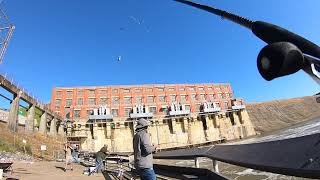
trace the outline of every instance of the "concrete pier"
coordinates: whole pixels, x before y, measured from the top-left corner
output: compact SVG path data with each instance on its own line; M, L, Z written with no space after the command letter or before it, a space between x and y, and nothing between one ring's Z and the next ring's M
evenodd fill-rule
M218 161L216 160L212 160L213 164L213 171L217 173L219 173Z
M31 105L28 111L26 125L25 123L25 128L26 132L32 132L30 133L34 132L34 126L35 110L35 106L33 105Z
M48 113L44 112L41 117L39 128L39 133L46 134L47 130L47 114Z
M18 120L18 116L19 104L20 96L18 95L14 95L13 102L12 100L11 105L8 117L8 128L13 131L16 132L17 130Z
M200 165L199 158L195 158L194 160L196 169L197 168L200 168Z
M58 130L58 135L63 136L67 135L66 134L64 130L64 126L60 124Z
M56 120L54 117L51 121L49 135L52 136L56 136L57 134L57 129Z

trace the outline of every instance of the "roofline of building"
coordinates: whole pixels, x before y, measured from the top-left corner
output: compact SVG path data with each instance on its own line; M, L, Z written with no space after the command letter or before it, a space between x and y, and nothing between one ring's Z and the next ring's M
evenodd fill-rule
M52 89L73 89L77 88L88 89L92 89L106 87L118 87L122 88L135 87L152 87L150 86L157 87L166 86L181 85L185 86L202 85L232 85L229 83L200 83L188 84L190 83L182 84L175 84L171 83L173 84L150 84L132 85L116 85L98 86L83 86L59 87L55 87Z

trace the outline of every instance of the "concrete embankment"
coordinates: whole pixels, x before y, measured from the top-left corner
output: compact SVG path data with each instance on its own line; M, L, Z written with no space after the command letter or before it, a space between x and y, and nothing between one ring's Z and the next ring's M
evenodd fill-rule
M264 133L284 128L300 123L320 117L320 103L316 102L316 96L308 96L306 97L296 98L290 99L270 101L267 102L249 103L246 105L248 113L256 131L260 133Z

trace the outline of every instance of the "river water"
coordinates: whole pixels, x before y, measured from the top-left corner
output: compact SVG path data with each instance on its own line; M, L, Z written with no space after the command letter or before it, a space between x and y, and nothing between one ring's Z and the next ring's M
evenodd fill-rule
M287 128L260 136L258 136L251 138L235 142L227 143L228 144L243 144L265 142L292 138L309 135L317 133L320 133L320 118L310 121L306 122ZM272 173L264 172L232 165L220 162L219 163L219 169L221 174L231 179L240 180L305 180L308 178L301 178L282 175ZM165 164L169 165L194 167L194 161L188 160L165 160ZM200 158L200 167L203 168L213 169L212 160L205 158ZM156 160L157 163L164 163L163 160Z

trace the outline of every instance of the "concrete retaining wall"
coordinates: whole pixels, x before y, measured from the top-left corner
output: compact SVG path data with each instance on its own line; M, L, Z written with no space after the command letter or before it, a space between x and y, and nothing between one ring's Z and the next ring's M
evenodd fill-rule
M249 136L256 135L252 124L245 109L240 111L227 113L221 113L217 115L210 115L199 117L195 116L169 119L154 119L150 122L150 126L148 130L153 144L158 144L161 149L200 144L222 140L232 140L242 138ZM81 146L83 150L93 151L95 152L99 150L104 144L108 145L110 150L114 152L133 152L132 145L134 131L133 124L131 123L119 122L111 122L104 124L94 124L91 128L87 125L83 124L81 126L77 125L73 128L70 135L81 140ZM232 124L231 118L234 119Z
M246 105L248 113L256 131L261 133L268 132L280 129L291 126L295 124L310 120L316 118L320 117L320 104L316 102L316 96L307 96L309 97L296 98L283 100L269 101L270 102L252 103Z

